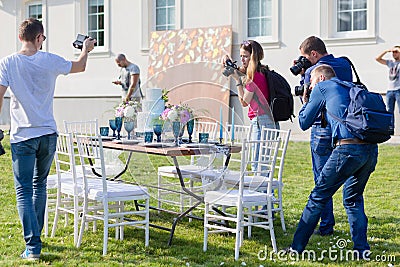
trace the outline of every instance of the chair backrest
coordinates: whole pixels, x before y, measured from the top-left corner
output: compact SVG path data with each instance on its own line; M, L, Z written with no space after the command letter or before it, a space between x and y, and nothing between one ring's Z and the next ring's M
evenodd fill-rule
M57 175L57 187L60 188L61 186L61 181L71 183L75 185L77 184L77 175L76 168L74 151L74 147L72 133L63 133L59 132L58 135L55 155L54 158ZM72 194L77 194L77 188L74 186Z
M261 139L277 140L280 139L281 141L279 148L277 159L277 163L275 167L276 171L276 175L278 178L279 182L282 182L282 180L284 165L285 157L290 137L291 131L290 129L288 130L272 129L263 127L261 131Z
M267 177L268 181L267 193L272 193L272 183L278 154L279 148L281 142L279 138L275 140L262 139L260 140L244 140L242 146L242 156L239 186L239 190L243 191L244 187L244 181L245 176ZM252 187L257 188L257 185L253 184ZM250 166L254 166L258 166L255 168L250 168Z
M198 133L204 132L205 133L209 133L209 139L216 139L217 135L217 133L218 123L216 122L205 121L201 121L197 120L196 122L195 120L194 135L194 136L198 138Z
M99 135L98 119L93 119L95 120L79 121L65 121L64 119L64 129L66 133L71 133L84 135L95 136Z
M93 178L99 179L99 174L102 181L102 188L103 192L107 192L107 180L105 164L104 159L104 154L101 136L76 135L75 137L78 149L78 153L80 158L84 180L84 186L85 194L89 193L88 192L88 179ZM93 169L98 175L94 174ZM108 197L105 193L104 198ZM97 164L94 163L97 162Z
M237 125L235 124L232 128L232 124L230 124L226 123L225 131L225 135L224 139L226 143L233 144L242 144L243 140L250 140L251 132L251 126L249 125ZM234 140L231 140L233 136ZM233 129L233 134L232 132Z

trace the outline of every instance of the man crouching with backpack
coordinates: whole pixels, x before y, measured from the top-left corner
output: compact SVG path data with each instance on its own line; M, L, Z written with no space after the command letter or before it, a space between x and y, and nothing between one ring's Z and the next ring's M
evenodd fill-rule
M351 235L354 245L354 255L361 259L367 259L370 255L370 247L367 241L367 218L364 212L363 192L367 182L377 163L378 150L377 145L368 143L356 138L347 130L345 126L326 113L327 124L331 125L333 150L322 170L310 195L301 217L291 245L287 252L294 253L302 253L315 229L322 211L325 207L327 199L331 198L338 189L344 184L343 191L343 204L346 210L350 227ZM334 71L329 65L318 65L311 73L311 93L308 100L307 92L303 92L305 103L299 113L299 123L303 131L309 129L320 112L325 109L330 113L342 119L350 100L348 88L336 82L338 80Z

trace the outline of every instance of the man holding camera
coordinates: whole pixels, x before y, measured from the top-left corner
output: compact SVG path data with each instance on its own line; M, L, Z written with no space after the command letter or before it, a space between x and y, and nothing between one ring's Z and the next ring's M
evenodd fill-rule
M11 102L10 106L11 122L10 138L15 187L18 211L23 228L23 233L26 245L21 257L30 260L38 260L42 249L41 234L44 222L47 188L47 178L56 148L57 136L57 128L53 113L53 101L56 79L61 74L77 73L85 71L89 51L94 50L95 39L88 38L83 43L82 52L76 61L68 61L58 55L41 51L42 44L46 39L42 23L32 17L22 22L19 28L19 39L22 43L20 51L4 58L0 62L0 111L2 106L4 96L8 87L10 88Z
M118 80L111 82L117 85L121 85L122 89L122 100L127 102L131 100L135 101L140 102L142 97L142 93L140 87L140 70L137 65L132 63L128 60L124 54L118 54L115 60L117 64L120 68L120 75Z
M305 103L299 113L299 119L300 127L305 130L312 126L317 118L323 110L330 111L326 115L327 123L332 130L332 144L334 148L316 180L316 184L310 195L301 217L291 245L287 252L292 253L302 253L315 229L321 214L336 191L343 185L343 202L347 215L354 247L353 248L358 254L353 254L359 258L368 259L370 247L367 241L367 219L364 210L363 192L367 182L377 163L378 149L376 144L367 143L357 138L348 131L345 125L336 120L330 114L342 118L350 102L349 90L336 76L332 67L323 64L315 67L311 73L310 97L305 97Z
M294 66L291 69L292 73L296 75L302 73L302 77L301 84L304 89L299 91L307 91L307 87L310 83L311 73L313 69L322 64L327 64L333 68L338 78L345 81L352 81L352 72L351 67L347 60L343 58L335 58L332 54L328 54L324 42L319 38L314 36L310 36L301 43L300 48L301 57L296 61ZM324 110L321 110L321 113L316 117L311 129L310 143L314 178L315 183L320 174L323 167L331 154L333 149L331 144L332 134L331 129L329 124L326 124ZM331 198L327 200L327 204L321 215L321 220L319 228L315 233L324 236L333 234L333 228L335 223L333 211L333 202Z

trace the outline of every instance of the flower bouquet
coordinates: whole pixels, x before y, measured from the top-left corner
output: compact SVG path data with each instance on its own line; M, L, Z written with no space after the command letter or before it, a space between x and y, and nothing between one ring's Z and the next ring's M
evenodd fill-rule
M133 129L137 114L140 108L140 103L136 101L123 101L122 103L118 105L115 109L115 114L116 122L122 126L122 118L124 121L124 127L128 134L128 139L130 139L130 134ZM121 129L119 129L118 134L119 137L119 133Z
M189 139L191 139L191 134L193 133L194 113L193 109L184 104L178 105L168 105L165 109L160 116L161 119L165 121L172 121L172 128L176 143L178 146L179 142L178 137L181 137L183 134L184 125L188 126Z

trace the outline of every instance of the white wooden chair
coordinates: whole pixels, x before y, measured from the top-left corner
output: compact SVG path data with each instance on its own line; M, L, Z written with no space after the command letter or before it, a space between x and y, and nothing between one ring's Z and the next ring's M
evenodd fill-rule
M77 248L81 245L86 223L90 221L95 221L99 220L103 221L103 255L107 255L108 233L110 227L115 227L116 235L116 239L122 240L124 236L124 226L133 226L145 230L145 246L149 245L149 196L147 188L135 185L107 180L104 158L104 154L101 136L91 137L83 135L77 135L76 137L83 176L83 210ZM128 206L124 205L128 201L134 202L143 201L144 209L124 209ZM99 212L98 207L92 207L94 201L101 203L103 211ZM98 173L102 174L100 178L89 171L93 168L96 168ZM94 161L100 162L100 165L93 165ZM134 204L133 207L140 207Z
M98 119L92 119L94 120L80 121L63 121L64 125L64 131L67 133L73 133L74 135L79 134L90 136L96 136L100 135L99 128ZM124 169L124 165L122 161L118 157L122 152L116 150L104 149L104 156L105 158L107 175L114 176L120 173ZM77 169L78 173L82 170L78 165ZM99 164L95 162L94 165Z
M71 133L59 133L57 141L57 146L55 156L56 176L57 178L54 187L57 190L55 202L55 214L51 237L54 237L58 223L59 215L62 214L72 214L74 223L73 225L74 231L74 245L78 242L79 213L82 209L79 199L82 193L82 185L83 177L77 175L75 163L75 158L73 142ZM66 215L66 224L67 222L68 216Z
M238 186L235 185L227 189L212 191L206 191L204 198L205 203L204 224L204 236L203 251L207 251L208 233L229 232L234 233L236 238L235 245L235 260L238 260L240 247L243 241L244 228L249 226L258 227L269 230L273 250L277 252L276 242L273 223L272 206L272 183L276 160L278 154L279 140L270 140L250 141L244 140L242 147L240 178L238 182ZM244 180L245 176L260 176L269 177L269 185L266 192L260 192L245 187ZM249 166L256 161L252 160L255 152L252 145L259 145L259 157L257 161L258 166L257 170L249 171ZM212 207L225 207L223 214L214 211ZM266 206L267 210L262 211L258 210L257 206ZM258 220L253 220L255 216Z
M184 209L186 196L182 194L179 182L175 182L164 178L166 177L173 178L178 178L176 168L173 164L169 166L164 166L158 167L158 188L168 188L179 192L179 201L175 200L177 195L168 190L158 189L158 207L161 208L163 202L180 206L181 212ZM195 155L191 156L189 164L181 165L179 166L183 176L188 179L188 187L193 189L193 184L194 180L201 181L201 176L205 175L205 171L211 167L215 154L209 155ZM209 133L209 139L211 140L216 138L218 125L216 122L200 121L195 121L193 136L197 136L201 132Z
M273 198L273 211L279 213L281 222L282 230L286 233L286 228L284 219L283 200L283 193L282 193L284 184L283 181L283 174L285 158L288 145L290 137L291 130L286 130L272 129L263 127L261 134L261 139L266 140L281 140L278 150L277 162L275 165L275 176L272 183L272 188L274 193ZM244 176L244 187L249 188L262 192L266 190L269 183L269 177L258 176L254 176L250 177ZM232 185L237 184L239 179L239 175L235 171L225 175L225 183Z

